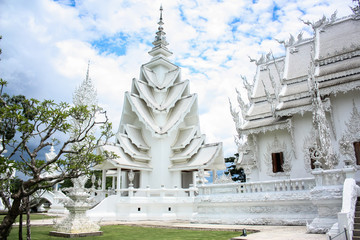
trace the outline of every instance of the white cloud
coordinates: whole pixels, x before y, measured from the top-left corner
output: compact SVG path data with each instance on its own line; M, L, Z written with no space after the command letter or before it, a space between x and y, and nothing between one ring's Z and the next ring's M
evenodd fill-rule
M85 77L88 59L91 61L90 75L98 92L99 103L107 110L116 131L121 117L124 92L130 90L132 77L138 77L141 64L151 60L147 53L153 47L149 45L154 39L159 13L158 8L162 2L164 9L163 13L169 48L174 54L171 59L181 66L183 79L190 79L190 91L198 94L201 130L207 135L207 142L223 141L225 156L230 156L237 150L233 141L235 130L229 111L228 97L236 103L235 87L244 92L240 76L244 74L251 82L255 73L255 64L249 62L248 56L256 58L270 50L277 56L282 54L283 49L274 39L287 39L290 34L296 36L300 31L304 31L304 37L310 37L311 29L300 22L299 18L316 22L324 14L329 17L337 8L339 17L352 13L348 6L352 4L352 0L322 0L316 1L260 0L253 4L251 0L199 0L153 1L139 0L127 1L111 0L102 2L94 1L76 1L75 7L66 5L67 1L36 0L32 1L22 0L15 1L3 0L0 3L0 33L3 37L0 46L3 51L0 64L1 77L9 82L8 90L14 94L22 94L32 97L71 102L74 90ZM119 55L110 48L105 51L94 46L94 42L109 38L125 51ZM273 11L275 4L278 9L273 20ZM117 41L116 37L125 37Z

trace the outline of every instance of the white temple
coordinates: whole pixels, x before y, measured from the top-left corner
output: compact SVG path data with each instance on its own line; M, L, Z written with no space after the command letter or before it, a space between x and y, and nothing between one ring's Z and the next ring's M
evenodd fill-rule
M360 42L360 6L355 6L352 15L337 20L336 12L328 19L324 17L315 23L303 22L313 28L314 36L308 39L303 39L300 33L296 40L292 35L288 41L278 41L285 46L285 56L274 58L271 52L257 60L252 60L258 65L253 84L243 78L243 83L247 91L248 102L244 100L238 91L238 107L230 106L238 134L236 141L239 152L238 166L245 170L247 183L233 183L199 186L199 195L196 200L197 214L194 219L199 222L245 224L307 225L308 232L317 233L340 234L343 240L345 228L350 240L354 232L355 208L360 191L356 183L360 181ZM360 233L358 228L356 234Z
M276 58L270 53L256 62L257 70L254 81L251 85L245 78L243 82L248 92L248 104L243 100L243 96L238 92L238 102L241 113L237 114L236 110L232 106L231 111L236 124L238 135L236 140L240 155L237 165L245 170L248 181L258 181L295 178L312 176L311 172L315 167L314 163L315 159L311 157L312 152L316 146L322 153L321 168L326 169L338 169L345 166L344 160L350 160L351 165L360 168L360 128L359 123L360 97L359 91L360 87L360 43L359 36L360 32L359 13L338 20L335 13L330 19L323 18L317 22L313 23L305 22L314 29L314 37L309 39L303 39L300 33L296 39L291 36L289 40L283 43L285 48L285 56ZM356 177L360 181L360 174Z
M129 219L133 216L138 219L148 219L155 215L159 218L167 218L166 215L173 214L172 218L180 218L187 214L186 219L193 215L193 190L198 174L202 179L205 172L225 169L222 147L222 143L205 144L205 135L201 133L198 114L197 94L190 94L189 80L182 81L181 76L181 69L168 59L173 54L168 49L162 19L162 8L160 8L160 20L153 47L149 53L152 59L141 66L139 79L133 78L130 92L125 92L124 106L118 131L116 135L116 143L103 147L99 151L113 151L119 158L108 160L95 168L103 170L102 190L105 190L106 175L113 178L113 189L117 194L106 199L89 212L89 216L99 216L118 219ZM126 200L126 204L121 196L130 196L139 197ZM161 197L161 199L147 198L147 196ZM185 211L183 201L188 203ZM164 206L159 208L160 201Z
M257 71L253 84L243 79L244 86L247 90L248 104L238 90L238 107L230 106L238 134L236 140L239 150L238 166L245 169L247 183L233 182L226 177L205 185L204 177L205 171L223 169L222 143L204 144L205 135L200 134L196 95L189 93L189 81L181 81L179 68L168 60L172 53L168 50L161 15L153 49L149 53L153 58L141 67L139 79L133 79L131 92L125 93L124 107L119 129L116 135L116 143L100 149L114 152L120 157L105 162L95 168L102 170L102 187L97 192L98 205L87 213L91 218L106 220L189 220L193 222L208 223L282 225L306 225L310 233L327 233L332 236L347 234L350 240L354 234L360 234L360 229L356 229L355 210L360 189L357 183L360 179L360 39L360 5L353 8L353 15L338 19L335 14L328 19L324 17L316 23L304 22L314 29L314 37L304 40L301 34L284 42L285 56L274 58L271 53L256 61ZM113 177L112 189L105 189L106 176ZM201 182L195 186L197 179Z

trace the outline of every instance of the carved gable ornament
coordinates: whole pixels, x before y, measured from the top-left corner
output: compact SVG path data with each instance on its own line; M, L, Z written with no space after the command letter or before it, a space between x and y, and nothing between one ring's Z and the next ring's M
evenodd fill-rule
M274 141L270 143L268 143L266 152L264 155L264 159L265 159L264 163L266 164L267 174L271 176L286 176L290 175L291 167L291 159L292 155L285 142L280 142L275 134ZM282 166L283 172L278 172L274 173L273 171L273 167L272 154L275 153L281 153L282 151L283 157L283 162Z
M355 103L353 100L353 110L349 119L345 124L347 128L339 142L339 145L340 153L345 156L346 160L350 161L351 166L352 165L356 165L355 153L354 146L353 142L360 142L360 115L358 110L355 105Z

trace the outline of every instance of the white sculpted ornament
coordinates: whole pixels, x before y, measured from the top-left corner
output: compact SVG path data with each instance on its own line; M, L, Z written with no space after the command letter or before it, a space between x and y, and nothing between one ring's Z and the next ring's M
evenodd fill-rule
M89 190L84 187L88 177L84 175L76 179L71 179L75 187L65 188L63 190L69 193L67 195L70 199L64 205L69 211L69 215L62 221L53 225L57 232L50 232L51 235L60 236L67 236L64 234L75 234L84 233L88 234L93 233L98 233L102 234L102 232L99 232L100 226L89 219L86 215L86 211L92 207L92 200L88 197L90 197Z
M352 165L356 165L356 161L354 153L354 147L353 143L356 142L360 142L360 114L358 110L355 105L355 103L353 100L353 110L349 119L345 124L346 124L347 128L339 142L340 150L341 153L346 156L347 160Z
M326 115L323 103L321 97L319 87L319 82L315 78L315 63L312 49L311 60L309 70L308 80L308 84L312 99L313 113L313 125L315 132L315 141L314 147L320 152L323 159L320 161L324 169L333 169L338 163L333 151L330 132L331 133L328 121Z

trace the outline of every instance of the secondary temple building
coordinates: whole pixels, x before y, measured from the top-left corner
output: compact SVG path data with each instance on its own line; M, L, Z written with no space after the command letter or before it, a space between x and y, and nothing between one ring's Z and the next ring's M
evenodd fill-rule
M346 162L360 169L360 126L359 122L360 98L359 90L360 86L360 31L359 12L351 16L337 19L335 14L329 19L324 18L314 23L304 22L314 28L314 37L307 39L303 39L300 33L296 39L291 36L289 40L281 42L285 48L285 56L274 58L271 53L256 61L257 67L256 75L251 85L244 77L243 82L247 92L247 96L238 92L239 113L231 106L231 112L235 121L238 134L236 141L239 153L238 166L244 169L248 181L258 181L306 177L310 177L315 167L315 158L311 156L316 145L324 156L320 162L322 169L338 169L344 167ZM356 178L360 180L358 173Z

